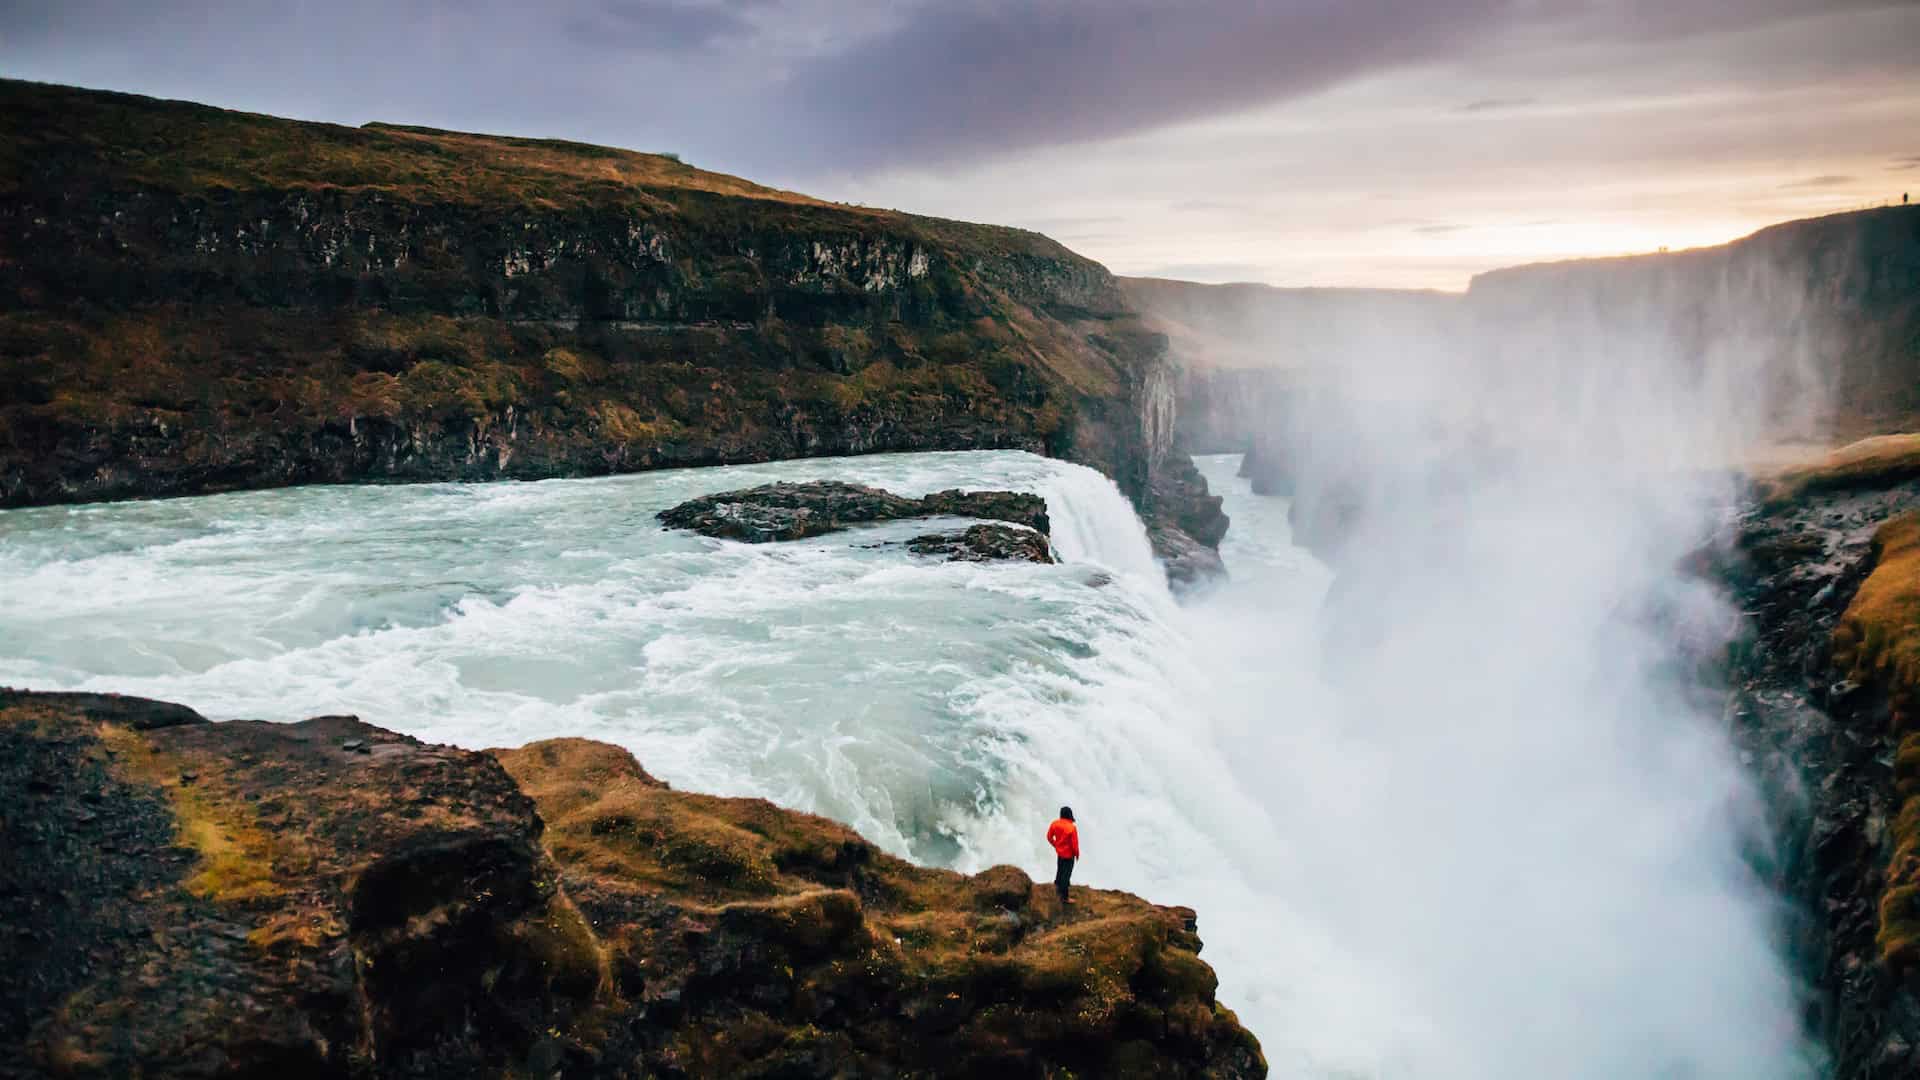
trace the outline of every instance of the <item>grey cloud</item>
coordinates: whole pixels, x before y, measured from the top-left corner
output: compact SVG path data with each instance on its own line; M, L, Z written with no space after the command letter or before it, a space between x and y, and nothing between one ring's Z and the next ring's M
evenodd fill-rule
M1854 178L1850 176L1832 174L1817 176L1780 185L1784 189L1819 189L1844 186L1853 182Z
M1912 0L1347 0L1291 0L1192 0L1178 5L1129 0L1069 0L1017 5L1001 0L947 0L909 8L896 27L796 68L781 90L789 111L781 126L810 130L809 144L833 155L827 167L848 170L982 157L1040 146L1101 139L1302 96L1360 76L1421 63L1464 60L1483 51L1550 45L1594 52L1611 44L1678 40L1720 34L1729 42L1705 79L1722 79L1755 28L1796 20L1808 22L1807 42L1823 41L1815 20L1842 19L1878 8L1913 7ZM1516 107L1534 100L1521 95L1490 95L1463 106L1468 112ZM1845 64L1824 45L1807 50L1812 67ZM1766 81L1757 61L1748 77Z
M660 50L699 49L750 36L754 25L743 15L744 4L677 2L670 0L631 0L624 2L582 5L566 17L564 25L569 34L584 45Z
M1288 4L1209 0L1166 6L1133 0L1075 0L1036 6L991 1L936 3L916 9L903 25L797 71L784 90L799 123L861 133L856 144L841 148L843 165L857 166L973 156L1040 145L1114 136L1317 89L1356 74L1441 53L1465 40L1508 7L1508 0L1307 0Z
M1477 113L1515 109L1537 104L1537 99L1530 97L1516 97L1514 98L1486 98L1470 102L1458 107L1455 111L1465 113Z

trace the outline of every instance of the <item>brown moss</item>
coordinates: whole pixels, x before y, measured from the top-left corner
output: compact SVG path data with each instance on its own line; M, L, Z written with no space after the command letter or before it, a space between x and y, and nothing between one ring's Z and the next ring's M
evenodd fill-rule
M858 1051L898 1062L922 1051L888 1042L913 1029L960 1041L972 1061L1029 1061L1035 1054L1085 1059L1089 1076L1135 1061L1165 1060L1167 1032L1191 1046L1232 1043L1236 1061L1258 1061L1257 1046L1214 1001L1216 980L1183 923L1192 913L1154 907L1124 894L1078 888L1072 913L1037 899L1031 877L1008 865L973 876L915 866L877 851L843 825L755 800L678 793L649 776L624 750L582 740L556 740L493 753L537 804L548 825L546 840L576 896L596 896L598 928L626 985L659 994L707 971L752 1000L792 1002L798 1017L827 1015L847 1001L897 998L910 1026L895 1034L886 1020L850 1032L819 1032L789 1017L750 1009L691 1022L676 1038L670 1058L702 1075L821 1066L808 1055ZM1113 1047L1144 1037L1124 1055Z
M1771 503L1784 503L1813 492L1856 487L1882 487L1920 476L1920 432L1871 436L1834 450L1814 461L1786 466L1759 478L1762 496Z
M543 355L542 360L548 370L566 382L592 383L606 377L606 366L598 357L583 349L555 345Z
M1886 522L1874 534L1871 551L1874 567L1837 623L1833 638L1835 664L1850 678L1862 683L1877 683L1888 689L1897 726L1903 726L1914 705L1914 690L1920 686L1920 513L1909 513Z
M591 411L605 432L616 441L626 443L656 444L679 433L681 426L673 421L661 418L645 419L634 409L620 402L604 402L591 407Z
M1900 971L1920 966L1920 731L1912 730L1920 688L1920 513L1909 513L1886 522L1875 533L1871 548L1872 568L1832 633L1834 663L1849 679L1885 690L1893 736L1897 741L1894 768L1897 804L1891 835L1893 850L1887 873L1887 885L1880 902L1877 941L1885 961Z
M563 891L554 890L541 908L507 925L508 955L518 957L532 969L526 976L538 984L533 992L558 995L584 1002L612 985L608 957L585 918Z
M100 727L100 740L113 751L124 779L161 789L174 810L177 842L197 853L199 863L186 883L188 890L207 900L241 907L286 896L288 890L275 874L274 860L287 850L290 841L264 830L243 801L225 799L194 782L186 782L186 763L153 747L142 734L110 724Z

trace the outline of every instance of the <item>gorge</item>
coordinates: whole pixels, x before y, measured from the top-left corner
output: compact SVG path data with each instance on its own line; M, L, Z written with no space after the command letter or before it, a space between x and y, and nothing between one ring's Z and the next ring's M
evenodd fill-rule
M822 201L622 149L384 125L345 129L70 88L0 81L0 687L6 865L0 1075L1080 1075L1484 1078L1685 1076L1894 1080L1920 1067L1912 556L1919 451L1897 435L1821 458L1825 445L1920 426L1920 212L1893 209L1785 225L1721 249L1496 271L1463 295L1125 280L1039 234ZM1084 826L1083 911L1054 909L1040 829L1069 800Z

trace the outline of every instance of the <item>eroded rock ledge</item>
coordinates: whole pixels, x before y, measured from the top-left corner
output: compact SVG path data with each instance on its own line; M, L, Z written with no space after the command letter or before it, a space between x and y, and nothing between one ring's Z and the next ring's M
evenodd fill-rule
M430 745L341 716L294 723L207 722L183 707L120 697L0 691L1 911L8 978L0 986L0 1075L41 1076L1065 1076L1261 1077L1267 1070L1254 1040L1218 1002L1189 909L1158 907L1126 894L1078 888L1071 917L1016 867L997 867L974 876L910 866L840 825L763 802L674 792L616 747L571 738L482 753Z

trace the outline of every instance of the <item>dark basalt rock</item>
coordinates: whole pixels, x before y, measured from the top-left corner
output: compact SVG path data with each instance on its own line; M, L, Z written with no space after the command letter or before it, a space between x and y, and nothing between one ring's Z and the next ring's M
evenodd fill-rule
M950 561L978 562L997 561L1022 561L1047 564L1055 562L1046 535L1031 529L999 525L975 525L961 532L927 534L910 539L906 545L914 554L943 557Z
M0 708L0 1077L408 1077L1059 1076L1264 1077L1258 1044L1216 1000L1189 909L1159 907L1125 894L1078 887L1070 915L1018 868L1000 866L974 877L914 866L880 851L844 826L757 800L683 794L648 776L624 749L572 738L483 753L431 745L340 716L287 724L235 722L137 726L140 717L188 711L140 699L6 692Z
M191 724L205 724L208 720L195 711L182 705L111 693L20 691L0 686L0 709L30 698L44 705L56 705L102 722L114 723L142 731Z
M914 500L872 487L835 481L774 484L698 497L659 513L658 518L668 527L688 529L712 537L760 543L815 537L859 525L934 516L968 517L1011 522L1046 534L1050 528L1044 499L1037 495L997 491L941 491Z

